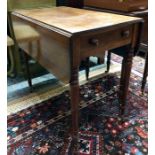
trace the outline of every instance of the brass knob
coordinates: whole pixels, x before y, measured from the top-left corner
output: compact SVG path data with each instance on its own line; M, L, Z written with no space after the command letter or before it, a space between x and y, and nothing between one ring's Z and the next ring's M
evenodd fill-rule
M89 42L90 44L95 46L99 46L99 40L97 39L93 39L95 38L89 40Z
M130 31L128 30L124 30L126 31L123 31L121 35L123 36L121 37L129 37L130 33Z

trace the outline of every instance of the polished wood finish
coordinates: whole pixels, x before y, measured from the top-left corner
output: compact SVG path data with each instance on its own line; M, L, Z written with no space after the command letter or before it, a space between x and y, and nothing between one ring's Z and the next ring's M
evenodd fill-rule
M106 9L113 10L128 12L138 10L144 10L148 8L148 4L147 0L84 0L84 6L94 7Z
M134 53L134 49L131 47L129 47L125 52L125 54L122 61L121 77L120 82L120 89L119 94L120 98L121 110L121 114L124 114L125 107L127 100L128 91L126 90L128 90L130 77L132 65L132 61Z
M148 42L148 10L137 11L131 12L126 12L116 11L112 10L102 9L91 7L86 7L86 9L91 10L103 12L113 13L123 15L129 16L138 17L142 18L144 22L143 25L144 26L140 29L142 29L142 34L140 30L139 33L141 33L141 37L139 39L140 44L141 42L140 47L140 49L138 46L136 49L134 53L134 55L137 55L138 53L138 51L141 51L146 53L149 51L143 46L147 46ZM107 57L107 71L105 72L109 72L110 68L111 54L112 51L109 51ZM139 50L137 49L139 48Z
M128 51L124 51L125 56L124 65L122 71L121 85L120 94L120 100L122 105L125 105L128 89L129 77L131 70L133 51L137 44L138 36L139 36L138 32L139 24L143 21L139 18L129 17L107 13L103 13L85 10L66 7L56 7L52 9L43 9L23 10L15 11L11 14L21 22L30 25L35 28L41 37L40 42L41 49L40 53L34 51L30 54L24 45L19 44L24 48L27 53L33 57L38 61L46 68L53 73L60 79L70 83L71 102L72 120L72 135L74 143L74 147L73 154L77 154L77 144L79 125L79 113L78 115L80 98L79 91L79 82L78 75L79 67L81 60L85 59L92 55L95 56L99 54L104 54L104 51L113 48L121 46L127 46ZM110 37L107 35L112 35L114 32L114 37ZM108 39L108 42L104 41Z
M24 18L29 21L36 22L37 22L42 25L48 25L53 28L57 29L62 30L62 33L66 32L66 36L68 34L75 34L88 31L94 31L97 29L104 29L112 27L117 27L122 25L135 23L140 20L139 18L123 16L114 14L101 12L97 12L79 9L64 7L53 7L53 9L49 8L36 9L26 10L18 10L18 16ZM16 10L14 13L15 14Z
M73 147L73 154L78 155L78 141L79 123L79 106L80 100L79 95L80 97L79 86L79 81L78 77L80 61L80 38L76 37L78 38L72 38L70 41L70 49L71 63L71 67L70 84L71 104L72 122L72 129Z
M132 36L132 26L121 26L118 28L113 28L113 30L107 30L107 31L102 33L100 32L93 33L85 34L81 39L81 50L83 51L81 56L81 57L85 57L85 53L84 51L89 51L89 55L92 56L95 54L100 53L101 48L104 51L108 49L112 49L118 47L120 47L131 42ZM93 42L93 40L95 41L97 42ZM129 34L124 34L127 33Z
M40 50L38 51L36 47L35 49L35 44L33 44L34 46L33 50L31 52L28 47L25 43L20 43L19 46L28 54L36 60L44 67L50 72L51 72L56 76L62 81L65 83L68 83L70 79L70 55L69 51L70 43L70 39L71 35L65 32L62 33L65 35L63 35L52 30L51 31L52 27L48 27L48 25L42 25L41 23L28 21L21 18L17 18L17 17L14 16L14 18L16 18L16 21L21 22L34 28L39 33L40 37ZM64 36L67 35L68 37ZM56 29L54 28L53 28L54 30Z
M106 9L96 8L92 6L93 7L83 7L86 9L96 11L111 13L122 15L136 17L143 18L144 23L143 26L143 30L141 40L142 43L147 43L148 41L148 12L147 8L146 10L137 11L127 12L123 12L118 10L118 11Z
M106 49L121 46L124 44L128 44L131 40L131 32L128 37L122 36L123 32L127 30L131 31L131 27L125 25L128 25L128 22L133 23L140 19L139 18L127 17L125 16L106 13L102 13L84 10L65 7L58 7L51 9L45 8L41 9L23 10L19 10L16 16L20 17L24 19L25 24L29 24L30 26L35 28L40 35L41 41L42 46L41 47L40 57L38 56L38 52L34 50L32 57L36 59L36 57L41 64L51 72L51 71L63 81L66 82L69 78L70 74L69 67L69 63L62 63L65 62L69 62L69 56L67 51L69 44L69 38L73 35L81 33L80 37L81 41L81 51L82 49L81 56L81 60L89 56L102 54L101 53L100 50L103 49L102 53L104 55ZM100 39L101 43L98 47L93 47L87 40L95 38ZM112 33L113 31L115 40L110 40ZM27 48L22 45L22 47L25 51L29 52ZM49 28L54 30L56 32L50 32ZM48 64L57 64L52 67ZM105 31L101 30L101 25L105 30ZM106 37L107 39L103 41L103 37ZM52 55L53 59L48 60ZM89 34L83 32L90 31ZM109 38L109 42L105 42L105 41ZM56 54L53 53L57 53L59 56L59 59ZM89 45L88 49L84 48ZM44 28L48 28L45 32ZM51 53L47 52L51 49ZM56 69L59 68L61 72ZM118 33L116 30L119 28ZM16 15L16 12L12 13ZM111 31L111 25L113 30ZM114 31L117 33L115 35ZM83 42L86 44L84 46ZM83 52L86 51L90 52ZM51 44L48 43L51 42ZM37 22L37 27L36 25Z

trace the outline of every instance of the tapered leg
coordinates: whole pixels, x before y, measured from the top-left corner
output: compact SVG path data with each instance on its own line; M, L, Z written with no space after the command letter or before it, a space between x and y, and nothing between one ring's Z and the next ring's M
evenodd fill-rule
M111 53L112 52L108 51L107 60L107 68L106 73L108 73L110 69L111 61Z
M133 53L133 49L128 50L130 51L123 51L127 53L126 54L123 58L122 65L121 76L120 85L120 89L119 93L120 91L119 97L120 97L121 113L123 116L125 109L125 105L127 100L128 90L130 77L132 65Z
M73 68L71 74L72 72L71 77L70 85L71 101L71 105L72 121L72 133L73 143L73 147L72 149L73 155L78 155L78 140L79 124L79 107L80 99L79 86L78 73L79 69L77 68Z
M31 75L29 67L29 61L28 63L29 60L28 55L24 52L25 65L26 69L26 73L29 87L30 87L30 91L32 92L33 88L32 89L32 84Z
M85 66L86 76L86 80L90 79L89 78L89 68L90 64L89 66L90 61L89 63L89 57L87 57L85 61Z
M71 131L73 143L71 150L72 150L72 155L78 155L78 148L79 130L79 109L80 99L79 76L78 77L79 70L79 66L81 61L80 56L80 38L76 37L78 38L72 38L70 44L71 67L70 87L71 101L71 106L72 124L72 133Z
M148 75L148 53L146 53L145 65L144 70L143 76L141 89L142 93L144 93L144 89L146 84L146 80Z

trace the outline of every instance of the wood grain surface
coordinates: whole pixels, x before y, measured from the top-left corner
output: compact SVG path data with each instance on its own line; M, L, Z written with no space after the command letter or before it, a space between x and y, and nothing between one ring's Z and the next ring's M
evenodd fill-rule
M13 13L28 20L32 20L34 22L38 22L43 23L52 27L54 27L60 29L69 33L75 33L96 29L101 28L105 28L116 25L128 23L128 22L132 23L136 23L140 18L118 15L110 13L98 12L72 8L68 7L55 7L51 8L34 9L28 10L18 10Z

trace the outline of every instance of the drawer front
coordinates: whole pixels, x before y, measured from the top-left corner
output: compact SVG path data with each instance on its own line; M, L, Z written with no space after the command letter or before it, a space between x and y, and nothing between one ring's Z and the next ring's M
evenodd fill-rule
M96 53L97 51L104 50L109 50L114 48L123 46L124 45L130 44L132 39L132 26L128 26L128 27L121 28L110 31L103 32L99 32L94 34L89 34L89 33L84 36L81 37L81 51L84 51L80 54L84 54L86 51L90 52L90 54Z

